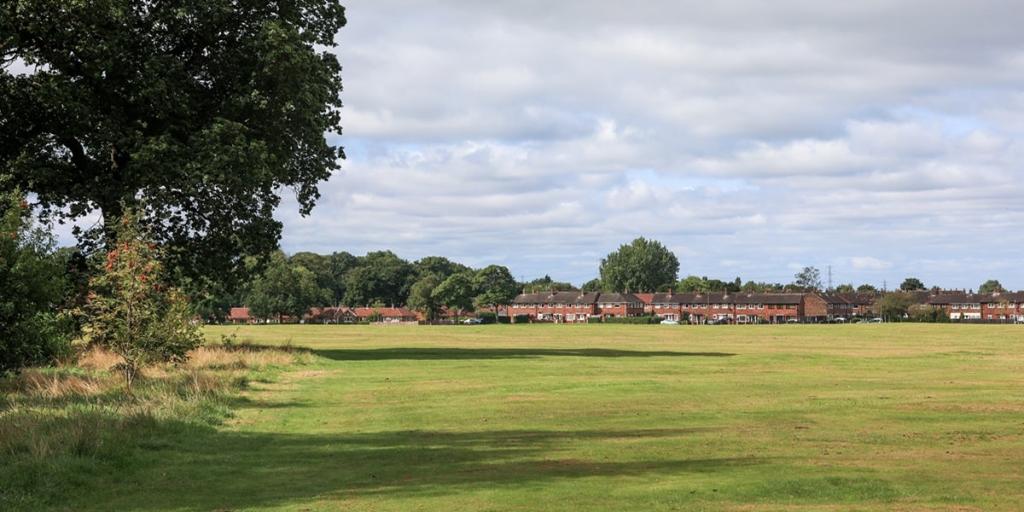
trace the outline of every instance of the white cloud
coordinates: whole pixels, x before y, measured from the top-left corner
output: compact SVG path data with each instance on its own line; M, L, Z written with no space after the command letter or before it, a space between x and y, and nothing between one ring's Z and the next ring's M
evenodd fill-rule
M1019 89L1024 72L1024 12L1003 1L810 2L801 0L696 2L462 1L350 0L348 25L338 37L346 84L343 141L351 156L342 172L322 187L323 199L311 218L299 219L290 204L282 208L286 249L362 251L389 247L410 258L439 253L474 264L507 263L516 275L544 275L581 282L595 275L599 258L633 236L651 236L681 251L682 273L790 282L794 260L822 268L832 262L837 281L896 281L912 273L929 282L969 288L992 276L1011 287L1024 288L1024 268L1005 263L1024 246L1018 220L1024 217L1024 95ZM948 264L918 264L925 261L976 263L982 247L990 264L950 272Z

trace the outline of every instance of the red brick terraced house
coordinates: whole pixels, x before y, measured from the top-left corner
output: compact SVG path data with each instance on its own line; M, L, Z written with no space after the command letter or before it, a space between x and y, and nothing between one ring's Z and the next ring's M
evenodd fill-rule
M1024 292L1009 293L1005 292L1000 292L989 294L978 294L959 291L940 292L928 299L927 304L937 307L942 308L951 320L983 321L1000 322L1024 322Z
M398 323L417 322L418 318L416 313L404 307L357 307L351 309L358 321L370 321L379 317L379 322L384 323Z
M630 293L600 293L598 300L598 313L602 318L631 317L644 315L645 304L635 295Z
M692 323L702 324L707 323L750 324L763 323L816 322L827 320L827 303L820 297L813 294L791 293L739 293L722 292L700 293L671 293L653 294L649 311L662 318L674 320L688 319Z
M527 317L532 321L563 323L587 323L589 319L599 317L598 306L598 298L600 294L592 292L568 291L561 292L549 292L522 294L515 298L509 308L509 315L514 319L518 317Z
M252 316L248 307L231 307L227 319L228 322L234 324L249 324L258 323L256 319Z
M353 323L358 320L352 309L345 306L338 307L317 307L311 308L309 312L303 318L306 323L338 324L339 323Z

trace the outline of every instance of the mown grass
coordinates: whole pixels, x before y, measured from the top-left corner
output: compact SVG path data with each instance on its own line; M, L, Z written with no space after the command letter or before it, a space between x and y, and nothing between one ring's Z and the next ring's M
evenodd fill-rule
M35 462L61 475L48 494L38 480L0 487L34 491L20 499L56 510L1008 510L1024 510L1024 329L1016 326L903 325L709 327L526 325L434 327L304 326L213 327L206 330L212 342L233 331L255 343L309 346L313 355L300 367L287 367L278 379L248 384L241 398L192 401L212 406L212 413L153 414L141 421L119 412L119 424L98 424L118 436L134 436L112 453L67 453ZM79 405L50 398L55 416ZM248 372L221 360L214 372ZM94 393L87 384L75 396ZM165 386L184 385L170 377Z

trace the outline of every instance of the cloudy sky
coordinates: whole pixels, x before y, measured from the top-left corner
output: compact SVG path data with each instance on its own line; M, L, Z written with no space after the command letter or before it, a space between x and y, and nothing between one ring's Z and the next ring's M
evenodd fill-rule
M293 202L282 206L285 251L366 251L387 248L408 259L441 254L472 265L503 264L523 279L544 275L579 283L596 276L600 257L638 235L660 240L679 256L682 274L788 282L800 266L832 267L836 282L897 285L908 274L944 286L971 288L993 276L1011 288L1024 288L1024 26L1024 12L1017 1L963 0L823 2L818 0L727 1L587 1L349 0L349 25L338 37L346 87L343 143L349 155L343 170L322 186L323 199L310 217L299 217Z

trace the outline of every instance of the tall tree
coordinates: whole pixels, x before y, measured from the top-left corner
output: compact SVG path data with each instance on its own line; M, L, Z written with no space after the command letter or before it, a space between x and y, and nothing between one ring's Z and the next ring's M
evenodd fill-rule
M653 292L673 285L677 278L679 263L675 255L659 242L641 237L609 254L601 261L600 270L601 280L611 289L618 292Z
M835 287L835 291L838 293L852 293L856 290L852 284L841 284Z
M453 274L438 285L433 292L434 297L439 303L456 312L456 319L463 312L473 310L473 302L476 292L473 282L475 275L472 271L465 271Z
M440 256L428 256L414 262L413 265L416 279L421 279L429 274L433 274L443 280L456 273L470 270L469 267Z
M580 289L585 292L599 292L604 290L604 286L602 281L598 277L583 284Z
M527 293L534 293L546 291L575 291L576 287L567 282L558 282L553 280L549 275L545 275L544 277L536 279L524 284L521 288Z
M112 240L115 225L125 208L137 209L156 242L166 246L169 265L187 273L221 279L237 275L244 254L269 254L277 245L282 225L272 217L282 189L295 190L301 214L309 214L319 196L318 183L328 178L344 156L342 149L326 142L325 133L340 133L341 65L329 49L346 21L344 8L335 0L299 0L280 2L113 0L96 3L35 0L0 0L0 172L15 176L14 185L32 194L45 215L70 220L97 210L103 217L103 227L79 234L84 246ZM33 71L15 75L10 66L18 59Z
M857 287L857 292L862 293L877 293L878 289L874 286L869 284L863 284Z
M327 292L318 286L314 273L304 267L291 263L281 252L273 256L264 273L252 282L247 302L255 316L263 318L290 316L299 320L312 307L322 304L326 297Z
M496 265L491 265L478 271L474 277L473 285L477 292L476 303L482 306L494 308L494 313L499 314L498 307L511 303L518 293L518 286L507 267Z
M978 293L989 294L999 292L1004 292L1005 289L998 280L988 280L979 286Z
M822 289L822 283L820 270L812 266L803 268L800 272L795 275L794 285L797 287L806 291L816 291Z
M414 310L423 313L427 320L433 321L438 318L443 304L434 293L435 289L441 284L441 280L436 274L428 273L418 281L412 285L407 305Z
M407 301L414 274L413 266L390 251L379 251L369 253L361 259L360 265L346 274L345 279L346 292L344 301L347 305L356 306L377 304L398 305L403 304Z
M924 284L919 278L909 277L902 282L900 286L900 291L919 291L927 289Z

